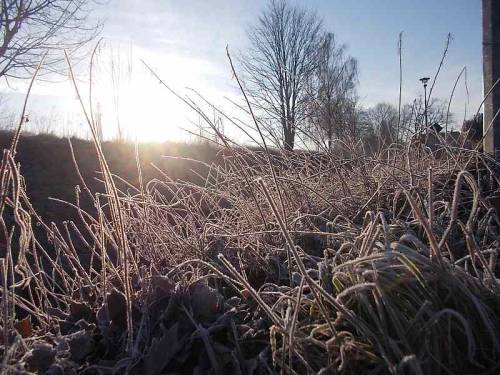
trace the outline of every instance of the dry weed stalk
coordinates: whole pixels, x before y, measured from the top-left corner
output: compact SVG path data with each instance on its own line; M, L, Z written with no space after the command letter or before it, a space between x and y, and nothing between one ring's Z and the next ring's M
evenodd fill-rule
M500 227L495 199L498 187L491 174L498 166L476 151L446 146L433 153L414 143L373 156L359 154L359 144L345 142L342 153L318 154L307 152L284 153L266 146L262 135L262 148L239 147L220 134L224 147L217 148L217 162L199 161L201 184L175 180L164 174L162 179L141 182L122 191L105 158L97 136L93 136L106 194L91 193L80 174L83 189L92 200L95 213L85 212L80 205L80 189L75 192L79 223L46 224L31 206L15 154L5 151L1 164L1 193L5 204L0 229L7 250L2 255L2 319L3 371L23 370L38 371L34 359L46 353L51 366L68 369L157 374L165 372L264 373L413 373L494 372L500 364L500 312L498 251ZM43 245L36 223L50 240ZM351 150L350 159L345 159L345 149ZM92 117L86 116L94 134ZM197 112L202 109L186 100Z

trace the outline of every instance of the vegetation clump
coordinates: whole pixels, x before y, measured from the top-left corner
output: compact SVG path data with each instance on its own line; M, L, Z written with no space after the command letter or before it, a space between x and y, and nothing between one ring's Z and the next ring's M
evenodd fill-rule
M444 145L434 153L421 144L398 145L372 156L353 157L362 154L357 143L349 144L351 159L331 153L283 152L237 147L225 142L216 161L204 164L203 183L195 184L165 176L120 190L95 139L105 193L92 193L82 179L80 189L91 199L95 215L74 204L80 220L57 226L44 222L31 206L15 155L16 144L4 152L1 167L3 241L2 258L2 371L9 373L163 373L350 373L494 373L500 359L500 314L498 246L499 231L497 186L494 162L481 153ZM33 228L42 226L49 241L45 247Z

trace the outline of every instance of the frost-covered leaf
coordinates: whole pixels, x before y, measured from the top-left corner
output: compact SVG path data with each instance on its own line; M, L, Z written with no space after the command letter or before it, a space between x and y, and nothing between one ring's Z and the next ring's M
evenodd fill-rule
M154 338L148 351L144 359L143 374L148 375L153 375L160 374L177 353L183 346L185 338L179 339L178 334L179 324L177 323L171 327L159 338Z
M31 317L29 314L27 317L15 323L14 326L16 330L21 336L23 338L27 338L32 336L33 334L33 328L31 322Z
M56 352L51 345L44 342L37 342L33 344L32 349L24 356L23 360L25 363L28 370L40 373L44 373L52 364L54 361L56 356Z

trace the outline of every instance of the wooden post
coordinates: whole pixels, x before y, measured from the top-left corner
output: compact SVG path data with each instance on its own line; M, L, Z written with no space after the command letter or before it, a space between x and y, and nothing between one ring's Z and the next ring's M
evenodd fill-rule
M483 69L484 95L489 94L484 103L484 116L483 131L485 135L484 140L484 151L495 156L498 160L500 157L500 114L490 127L495 115L500 108L500 84L495 87L491 93L489 93L494 84L500 77L500 0L482 0L483 24Z

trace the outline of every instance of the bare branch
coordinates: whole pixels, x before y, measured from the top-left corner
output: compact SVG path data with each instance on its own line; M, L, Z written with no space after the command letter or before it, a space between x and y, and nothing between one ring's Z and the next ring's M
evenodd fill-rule
M40 74L46 74L52 72L59 72L63 65L64 57L62 50L67 50L74 59L81 55L82 49L100 33L102 24L98 21L92 22L89 19L92 9L92 4L98 4L98 0L3 0L0 4L0 77L25 78L32 76L42 55L46 54L45 61Z

